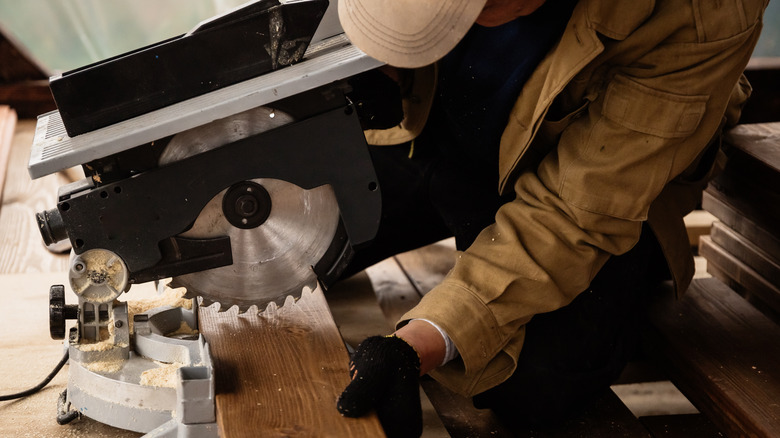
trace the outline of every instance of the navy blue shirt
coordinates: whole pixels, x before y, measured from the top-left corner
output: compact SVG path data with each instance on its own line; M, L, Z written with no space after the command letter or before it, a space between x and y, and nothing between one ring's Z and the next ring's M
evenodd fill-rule
M497 171L499 141L508 120L509 114L526 81L541 60L562 34L577 0L548 0L544 5L532 14L497 27L486 27L474 25L460 43L439 62L439 83L431 120L443 154L462 163L489 165L491 174Z

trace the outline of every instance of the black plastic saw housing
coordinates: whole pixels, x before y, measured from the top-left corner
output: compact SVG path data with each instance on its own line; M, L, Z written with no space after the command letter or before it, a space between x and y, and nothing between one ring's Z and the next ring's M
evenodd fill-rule
M308 0L282 4L277 0L263 0L251 3L230 13L208 22L189 33L64 73L50 78L50 88L68 134L72 137L153 111L160 108L240 82L300 61L328 6L328 0Z

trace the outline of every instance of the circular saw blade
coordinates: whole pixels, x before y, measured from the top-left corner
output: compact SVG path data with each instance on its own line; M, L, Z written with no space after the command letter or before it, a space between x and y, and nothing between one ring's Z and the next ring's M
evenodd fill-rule
M225 310L236 304L242 312L256 304L261 311L270 301L282 306L287 296L300 297L304 287L316 288L317 277L312 268L325 255L335 236L339 221L339 211L334 191L328 186L322 186L308 191L286 181L271 179L252 180L267 190L271 198L272 207L269 216L261 226L248 229L237 228L230 223L223 213L222 205L227 189L216 196L206 205L190 230L182 234L182 237L203 238L230 236L234 264L184 275L174 278L174 287L186 287L190 295L203 297L205 306L214 301L220 303L220 310Z
M228 144L292 122L295 120L287 113L268 107L258 107L181 132L175 135L166 146L158 161L160 167Z
M271 209L267 219L258 227L246 229L233 226L223 212L222 204L228 188L219 193L205 206L191 228L180 236L192 238L230 237L233 261L231 265L174 277L171 286L187 288L187 297L202 297L205 307L217 301L222 312L235 305L241 313L256 304L261 311L272 301L281 307L287 296L300 297L304 287L316 288L317 277L312 268L323 258L336 236L340 218L337 200L331 187L325 185L308 191L284 180L259 178L252 181L263 186L271 197ZM182 132L173 137L159 158L159 165L163 166L294 121L288 114L268 107L259 107Z

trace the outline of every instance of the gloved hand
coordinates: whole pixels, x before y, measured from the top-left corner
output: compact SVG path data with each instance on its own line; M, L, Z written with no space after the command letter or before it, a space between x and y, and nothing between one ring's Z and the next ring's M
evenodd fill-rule
M406 341L394 336L386 337L374 336L366 339L358 347L352 358L350 365L350 374L352 381L341 394L337 403L338 412L347 417L360 417L375 409L388 438L403 437L419 437L422 433L422 414L419 390L420 359L416 351Z

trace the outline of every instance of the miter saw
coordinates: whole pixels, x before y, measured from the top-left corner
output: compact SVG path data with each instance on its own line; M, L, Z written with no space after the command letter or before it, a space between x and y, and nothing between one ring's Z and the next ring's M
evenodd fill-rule
M378 226L381 202L379 188L362 129L396 125L402 116L397 85L372 75L380 64L351 45L338 24L334 0L259 0L202 23L187 34L50 78L50 86L59 110L39 116L28 170L33 179L80 164L88 177L59 189L57 207L36 215L46 245L68 240L73 248L68 283L78 299L78 305L65 305L64 286L53 285L49 296L52 337L65 338L65 319L78 320L67 336L70 359L68 391L60 399L60 418L64 421L80 413L107 424L159 436L216 436L214 417L214 380L207 342L199 334L172 335L180 327L197 328L197 306L219 305L219 312L235 307L241 312L282 304L288 296L299 297L303 289L334 281L349 261L354 248L372 240ZM193 305L166 305L134 312L117 299L134 284L173 278L170 287L187 289L183 301ZM142 373L176 364L174 388L143 385L139 381Z

